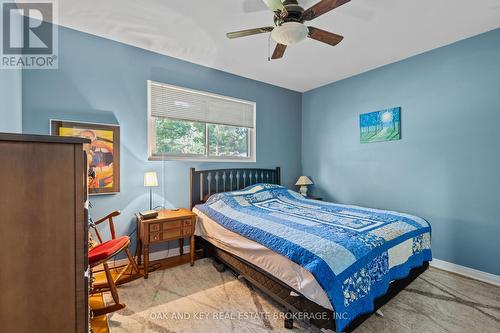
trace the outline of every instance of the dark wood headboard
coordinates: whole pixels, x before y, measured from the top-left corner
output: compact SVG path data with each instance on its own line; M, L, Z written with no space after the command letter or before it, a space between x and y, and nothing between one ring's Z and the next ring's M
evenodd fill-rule
M204 203L204 199L213 194L217 193L240 190L248 186L260 183L268 183L280 185L281 183L280 166L273 169L244 168L228 169L198 170L190 168L190 200L191 208L200 203Z

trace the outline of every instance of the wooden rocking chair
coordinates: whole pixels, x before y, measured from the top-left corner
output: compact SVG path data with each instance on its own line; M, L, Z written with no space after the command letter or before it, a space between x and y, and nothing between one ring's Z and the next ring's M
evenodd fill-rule
M89 292L92 294L102 292L110 291L114 304L109 305L98 309L92 309L92 314L96 317L125 308L125 304L120 303L116 285L116 283L128 269L132 265L133 269L136 273L140 274L138 266L130 252L129 248L130 240L128 236L116 237L114 228L113 217L120 215L120 211L114 211L103 218L93 223L91 227L94 231L98 239L99 243L95 246L89 249L88 255L90 268L94 268L102 264L105 275L107 281L107 285L94 288ZM122 251L125 251L129 261L127 265L113 278L107 262ZM96 226L105 221L108 221L112 239L104 242Z

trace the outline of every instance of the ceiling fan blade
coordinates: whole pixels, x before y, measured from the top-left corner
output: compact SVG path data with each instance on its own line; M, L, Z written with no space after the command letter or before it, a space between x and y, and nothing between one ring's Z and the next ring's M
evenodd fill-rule
M275 12L284 10L284 6L281 0L262 0L267 6L271 11Z
M351 0L322 0L314 5L303 12L301 19L307 21L309 21L320 16L321 15L334 9L350 1Z
M271 58L273 59L277 59L282 58L284 54L287 47L286 45L280 44L278 43L273 53Z
M262 28L257 28L244 30L232 32L227 33L226 36L231 39L236 38L248 36L257 34L270 32L275 28L273 27L260 27Z
M342 41L344 37L327 31L312 27L308 27L309 31L309 37L318 41L334 46L338 44Z

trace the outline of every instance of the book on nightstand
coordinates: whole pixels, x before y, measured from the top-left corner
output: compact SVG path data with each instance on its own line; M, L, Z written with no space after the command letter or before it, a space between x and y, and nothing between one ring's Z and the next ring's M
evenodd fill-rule
M148 210L139 213L142 219L147 220L155 218L158 216L158 212L155 210Z

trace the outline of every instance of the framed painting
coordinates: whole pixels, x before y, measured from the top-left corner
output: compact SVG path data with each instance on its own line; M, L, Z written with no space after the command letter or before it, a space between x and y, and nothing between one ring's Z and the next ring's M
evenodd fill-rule
M120 127L115 125L55 120L51 120L50 126L51 130L51 135L61 136L80 137L86 138L91 140L91 144L86 145L85 149L87 153L89 194L105 194L118 193L120 190Z
M400 140L401 138L401 107L398 107L364 114L360 114L360 139L361 143L366 143L387 141Z

